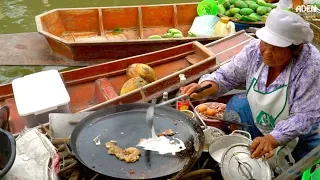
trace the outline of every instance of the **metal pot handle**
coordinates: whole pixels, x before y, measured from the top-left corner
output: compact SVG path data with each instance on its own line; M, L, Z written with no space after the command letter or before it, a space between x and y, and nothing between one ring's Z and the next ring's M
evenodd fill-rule
M241 134L245 136L249 139L252 140L251 135L251 134L245 131L241 130L235 130L229 135L234 135L236 133Z

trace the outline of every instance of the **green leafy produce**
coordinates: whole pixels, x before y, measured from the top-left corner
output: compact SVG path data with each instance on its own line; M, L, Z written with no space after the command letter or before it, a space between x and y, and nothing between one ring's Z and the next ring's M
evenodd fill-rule
M271 10L273 9L271 7L267 7L269 13Z
M240 12L240 9L238 8L233 8L229 10L232 15L234 15Z
M225 13L226 16L231 17L232 17L232 15L228 9Z
M172 28L168 30L168 33L172 33L173 35L177 34L181 34L183 33L179 30L174 28Z
M264 6L259 6L256 11L256 13L262 16L263 15L267 14L268 12L268 8Z
M248 8L248 6L244 1L238 0L234 3L235 7L242 9L243 8Z
M240 10L240 14L243 15L251 15L249 14L254 13L254 11L252 9L248 8L243 8Z
M148 39L161 39L163 38L159 35L152 35L151 37L150 35Z
M254 3L253 3L249 5L249 8L255 11L256 11L259 6L258 4Z
M237 13L232 17L235 19L240 20L242 17L243 16L238 13Z
M221 4L219 4L218 7L218 11L220 14L224 14L226 10L225 7Z
M174 38L183 38L183 35L181 34L175 34L171 37Z
M261 21L262 19L263 18L259 15L255 13L252 13L247 17L253 19L256 21Z
M169 38L173 37L173 34L171 33L167 33L163 35L162 34L162 38Z
M223 4L223 6L225 9L229 9L231 5L229 1L227 0L225 0Z

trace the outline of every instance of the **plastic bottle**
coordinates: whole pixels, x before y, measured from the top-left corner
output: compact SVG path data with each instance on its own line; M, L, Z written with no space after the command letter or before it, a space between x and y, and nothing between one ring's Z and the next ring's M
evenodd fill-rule
M220 21L216 24L214 31L214 36L227 36L235 33L235 25L231 20L230 22L230 18L226 17L221 17Z
M169 100L168 92L164 92L163 95L162 99L160 103L162 103ZM173 104L169 104L165 105L171 107Z
M188 99L182 99L176 102L176 109L180 111L183 110L188 110L189 108L189 103ZM179 91L176 96L177 97L181 95L181 93L180 93L183 87L186 86L186 78L184 74L179 74L180 82L180 87Z

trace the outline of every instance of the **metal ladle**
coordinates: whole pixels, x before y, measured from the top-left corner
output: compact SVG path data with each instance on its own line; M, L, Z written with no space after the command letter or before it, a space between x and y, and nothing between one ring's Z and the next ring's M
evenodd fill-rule
M153 124L154 114L154 108L156 107L160 107L174 102L184 98L189 98L189 95L185 94L183 95L182 95L159 104L149 106L147 110L146 117L147 124L148 126L151 130L152 138L154 138L154 140L157 136L155 132ZM209 84L205 86L200 88L193 92L195 93L199 93L213 86L210 84ZM194 106L190 103L191 106L193 107ZM188 101L190 102L190 100Z

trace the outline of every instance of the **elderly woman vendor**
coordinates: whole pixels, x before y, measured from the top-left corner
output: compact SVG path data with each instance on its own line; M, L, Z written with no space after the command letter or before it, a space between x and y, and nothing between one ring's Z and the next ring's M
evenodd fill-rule
M266 21L265 27L258 30L256 34L259 39L255 39L245 46L240 53L233 57L230 62L222 66L216 71L211 74L207 74L201 77L199 83L188 84L181 93L189 94L191 98L198 99L208 96L220 96L241 84L246 84L246 94L241 96L235 96L227 103L227 111L230 110L236 111L239 115L242 123L253 124L253 128L247 129L254 139L251 145L251 153L252 158L259 158L263 156L268 159L274 155L273 150L292 141L297 140L292 149L292 156L296 161L300 159L304 156L320 143L320 138L317 131L320 120L320 56L319 51L310 43L313 39L314 34L309 25L300 16L285 10L276 9L271 11ZM192 93L195 90L208 84L212 84L212 87L198 94Z

